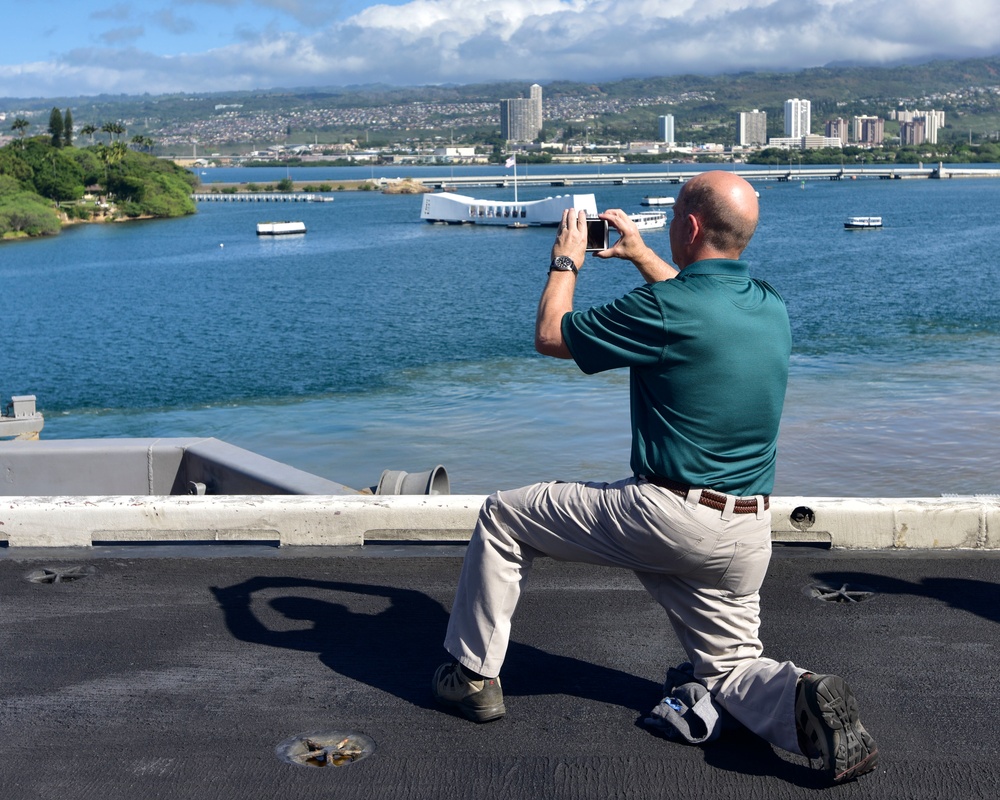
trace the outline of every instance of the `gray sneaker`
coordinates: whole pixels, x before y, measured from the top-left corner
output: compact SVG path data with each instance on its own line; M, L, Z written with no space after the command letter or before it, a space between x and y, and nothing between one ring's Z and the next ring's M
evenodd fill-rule
M481 680L473 680L467 677L458 663L453 662L442 665L436 670L432 685L432 689L435 699L441 704L455 709L468 719L482 723L502 718L505 714L502 691L499 678L485 678Z
M851 780L875 769L878 762L878 750L875 742L860 722L856 698L847 683L837 675L804 674L797 685L795 710L797 725L803 749L807 757L820 759L824 770L833 782L838 783Z

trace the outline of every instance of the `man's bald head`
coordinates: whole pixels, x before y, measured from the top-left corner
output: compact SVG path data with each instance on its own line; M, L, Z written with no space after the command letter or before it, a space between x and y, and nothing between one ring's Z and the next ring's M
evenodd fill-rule
M701 223L704 246L732 258L738 258L748 244L755 231L759 216L756 192L748 182L732 173L721 171L704 172L685 183L675 205L674 214L695 215Z

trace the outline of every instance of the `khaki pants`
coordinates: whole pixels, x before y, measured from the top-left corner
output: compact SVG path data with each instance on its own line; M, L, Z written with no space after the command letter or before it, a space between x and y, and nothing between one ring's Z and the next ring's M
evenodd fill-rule
M445 640L445 648L468 669L489 676L499 675L509 642L511 619L534 558L541 555L563 560L631 569L666 613L699 678L713 694L716 701L749 729L778 747L799 753L794 714L795 686L803 670L790 663L763 658L759 637L759 591L771 554L770 511L729 515L697 503L697 489L684 498L641 479L630 478L616 483L543 483L491 495L484 504L466 554Z

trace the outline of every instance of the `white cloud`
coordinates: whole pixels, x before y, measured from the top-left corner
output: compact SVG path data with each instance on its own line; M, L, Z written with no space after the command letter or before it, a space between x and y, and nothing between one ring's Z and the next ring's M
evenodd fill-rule
M397 5L375 4L342 21L334 21L340 0L177 0L189 13L177 18L166 10L154 19L162 26L177 28L199 18L197 5L233 8L229 45L201 51L160 55L135 52L128 58L121 49L73 51L42 65L0 66L0 95L63 93L191 91L381 82L406 85L507 80L603 80L633 76L800 68L840 61L888 63L903 59L992 55L1000 53L1000 5L972 0L952 0L944 14L938 2L914 0L904 9L868 0L506 0L413 0ZM108 18L138 20L135 10L122 3L97 12ZM120 28L106 33L118 43L134 40L139 28ZM253 7L270 9L264 16L247 13ZM232 36L239 23L242 35Z

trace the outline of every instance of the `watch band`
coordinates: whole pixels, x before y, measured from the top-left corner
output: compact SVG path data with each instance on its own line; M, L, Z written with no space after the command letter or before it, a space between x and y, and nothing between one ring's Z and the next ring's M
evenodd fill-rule
M554 271L569 272L571 271L574 275L578 275L578 269L570 256L562 256L556 256L550 264L549 271L550 273Z

